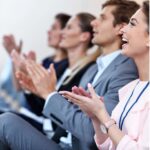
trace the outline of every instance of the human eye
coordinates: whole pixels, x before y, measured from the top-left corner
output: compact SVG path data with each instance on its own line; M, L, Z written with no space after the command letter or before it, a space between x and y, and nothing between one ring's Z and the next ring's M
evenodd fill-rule
M68 30L72 28L71 25L68 25L67 28Z
M135 26L135 23L131 22L129 22L130 27L131 26Z
M105 20L105 18L102 14L99 18L100 22L101 21Z
M129 26L133 27L136 26L136 21L134 20L130 20L129 22Z

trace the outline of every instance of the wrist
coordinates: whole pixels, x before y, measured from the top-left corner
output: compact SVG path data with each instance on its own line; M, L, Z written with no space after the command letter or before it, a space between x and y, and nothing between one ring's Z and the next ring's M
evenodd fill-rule
M52 93L56 91L57 90L52 90L42 95L42 97L45 101L46 100L48 96Z
M111 119L111 118L108 113L104 108L102 111L101 109L97 115L98 120L99 119L102 124L106 122Z
M109 120L101 124L100 127L101 131L105 134L108 134L110 128L114 126L115 124L116 126L116 121L115 120L110 118Z

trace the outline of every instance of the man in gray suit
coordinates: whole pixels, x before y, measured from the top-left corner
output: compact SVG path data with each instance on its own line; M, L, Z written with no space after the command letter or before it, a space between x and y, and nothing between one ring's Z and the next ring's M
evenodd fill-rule
M120 48L121 44L120 29L126 24L133 13L138 9L138 5L134 2L130 1L110 0L104 4L102 8L103 8L99 18L95 20L91 23L93 27L94 33L93 43L94 43L102 47L104 54L97 59L97 64L91 67L85 74L81 81L81 86L86 89L87 83L92 83L97 94L104 97L104 102L108 112L111 114L112 111L118 102L118 90L123 86L134 79L138 78L136 67L133 61L126 57L121 55L121 51ZM51 119L53 121L59 126L68 131L72 134L72 150L92 150L96 149L96 147L93 136L94 136L94 130L90 119L75 105L71 103L64 98L59 93L55 92L55 88L52 83L53 81L52 74L50 79L46 80L46 76L41 78L47 82L38 83L39 76L41 71L42 71L40 67L35 69L37 70L32 73L32 80L40 86L36 86L37 93L46 100L45 106L43 110L44 115ZM8 146L13 150L57 150L62 149L61 147L52 141L49 140L43 135L35 129L30 125L20 118L12 114L8 113L0 116L0 139L4 144ZM51 74L53 72L53 68L51 68Z

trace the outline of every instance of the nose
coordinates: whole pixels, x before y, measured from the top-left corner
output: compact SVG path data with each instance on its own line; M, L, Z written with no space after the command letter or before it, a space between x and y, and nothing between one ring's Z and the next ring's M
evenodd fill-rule
M65 28L61 30L60 34L63 35L65 32L66 28Z
M123 26L120 30L119 33L120 35L121 33L121 35L126 32L126 29L128 25Z
M97 26L98 22L97 18L96 20L95 18L91 23L92 28L93 27Z
M47 34L51 34L51 30L50 28L47 32Z

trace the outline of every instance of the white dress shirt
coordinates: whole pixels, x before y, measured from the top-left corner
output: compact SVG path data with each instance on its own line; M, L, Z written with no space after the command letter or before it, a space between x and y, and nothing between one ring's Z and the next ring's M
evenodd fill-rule
M107 55L101 55L101 56L97 58L96 62L98 67L98 71L93 80L92 85L94 85L99 78L107 67L110 65L108 64L112 64L111 63L121 52L121 50L117 50L119 51L116 51Z

